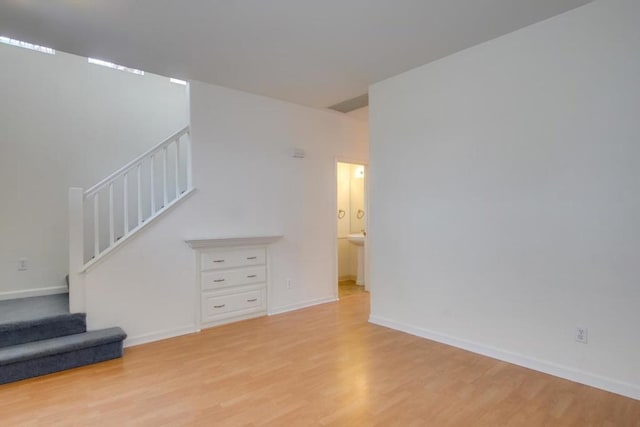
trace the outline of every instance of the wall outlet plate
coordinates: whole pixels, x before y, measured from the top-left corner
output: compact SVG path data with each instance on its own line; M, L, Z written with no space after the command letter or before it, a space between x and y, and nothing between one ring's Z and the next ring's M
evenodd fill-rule
M26 271L28 268L28 259L26 258L20 258L18 261L18 271Z
M584 327L578 326L577 326L575 330L575 341L581 343L586 344L588 339L588 329Z

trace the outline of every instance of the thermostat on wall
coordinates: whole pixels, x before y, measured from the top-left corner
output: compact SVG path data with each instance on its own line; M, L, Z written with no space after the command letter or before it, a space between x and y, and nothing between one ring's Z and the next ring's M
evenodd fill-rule
M292 157L295 158L304 158L305 156L305 152L303 149L297 148L293 148L291 154Z

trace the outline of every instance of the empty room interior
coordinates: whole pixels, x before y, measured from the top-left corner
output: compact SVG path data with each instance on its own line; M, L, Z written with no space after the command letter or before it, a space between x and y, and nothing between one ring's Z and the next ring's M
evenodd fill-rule
M7 426L635 426L640 427L640 340L633 330L640 322L640 8L638 0L335 0L205 1L15 1L0 2L0 352L0 425Z

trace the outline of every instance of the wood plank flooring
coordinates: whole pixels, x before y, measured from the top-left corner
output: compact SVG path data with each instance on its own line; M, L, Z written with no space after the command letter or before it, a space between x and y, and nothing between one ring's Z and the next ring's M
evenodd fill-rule
M344 298L356 294L360 295L366 292L364 286L357 285L355 280L341 280L338 284L339 298Z
M367 323L369 301L367 293L351 296L341 301L281 315L256 319L211 329L195 334L126 349L125 358L21 382L0 386L0 426L492 426L640 426L640 402Z

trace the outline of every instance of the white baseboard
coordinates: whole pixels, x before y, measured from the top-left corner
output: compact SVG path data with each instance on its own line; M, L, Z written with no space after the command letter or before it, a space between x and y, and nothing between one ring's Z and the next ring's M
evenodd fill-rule
M640 401L640 386L593 374L565 366L496 348L438 333L381 317L373 315L369 319L370 323L390 328L423 338L438 342L520 366L572 381L635 399Z
M183 327L169 330L153 332L153 333L144 334L132 337L128 337L124 342L124 347L131 347L152 342L166 339L188 334L199 332L195 324Z
M269 310L268 315L274 315L297 310L313 306L337 301L338 299L335 297L327 297L303 302L285 306L279 307Z
M31 289L26 290L12 291L4 292L0 293L0 300L6 300L33 297L50 295L67 293L69 289L65 286L60 286L56 287L51 287Z
M200 329L194 324L185 327L145 334L129 337L124 342L124 347L131 347L152 342L175 337L188 334L200 332ZM277 308L268 312L268 315L272 315L279 314L304 308L321 304L338 301L336 297L328 297L326 298L316 299Z

